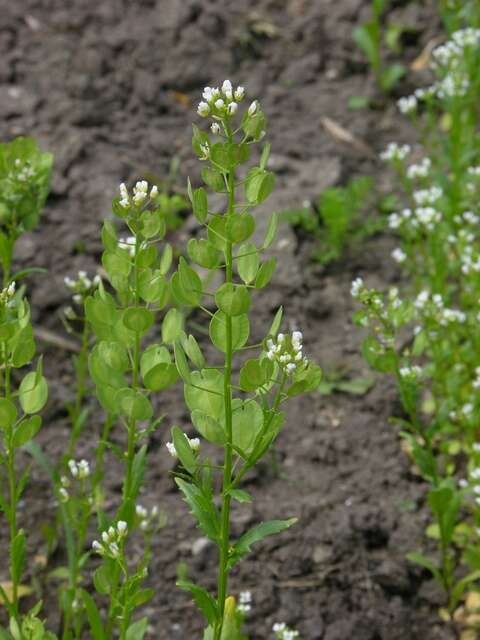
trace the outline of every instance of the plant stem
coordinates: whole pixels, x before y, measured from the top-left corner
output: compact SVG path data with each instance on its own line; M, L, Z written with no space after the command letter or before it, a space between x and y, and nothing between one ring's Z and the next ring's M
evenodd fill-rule
M17 488L16 484L15 451L12 443L13 435L13 426L9 425L6 441L8 445L7 458L7 470L9 493L9 507L8 511L10 542L10 572L12 585L11 610L14 619L19 623L18 612L18 579L19 577L14 569L12 551L13 543L18 534L17 521ZM4 389L5 399L10 400L11 390L10 378L11 374L10 365L8 361L7 347L6 343L3 343L4 381Z
M75 402L72 411L72 429L70 439L68 454L68 458L74 457L77 440L79 435L78 431L79 427L78 422L81 411L82 405L86 390L86 383L87 367L90 332L89 324L85 317L82 333L82 339L80 352L78 355L78 360L76 364L76 393Z
M224 367L224 393L225 415L225 430L226 438L224 458L223 490L221 512L220 553L220 563L217 592L219 615L219 620L214 631L214 640L220 640L223 625L223 621L228 582L228 560L230 544L230 507L231 497L227 491L232 479L233 441L232 384L232 372L233 349L232 340L232 317L226 314L226 349ZM225 253L225 283L231 283L233 279L233 266L232 243L227 239ZM235 179L234 172L232 169L228 175L228 210L226 214L230 215L234 213L235 192ZM227 128L229 141L233 138Z

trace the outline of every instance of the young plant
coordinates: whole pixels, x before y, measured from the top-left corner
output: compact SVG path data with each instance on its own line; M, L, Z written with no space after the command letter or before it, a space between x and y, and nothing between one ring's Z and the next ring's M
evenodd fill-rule
M399 63L389 64L385 62L383 54L384 44L394 50L398 48L398 41L403 29L397 25L389 24L385 29L382 23L383 17L389 5L389 0L372 0L372 15L370 20L354 29L353 38L358 47L363 51L373 72L378 87L382 92L387 94L392 91L406 72L405 66ZM358 106L362 100L357 97L353 99L352 104Z
M19 599L22 586L21 582L26 563L26 535L18 521L18 506L27 485L29 473L28 468L21 472L17 464L17 454L19 449L31 441L41 428L41 417L37 414L45 405L48 395L47 383L42 373L42 359L38 359L37 369L25 374L18 388L13 386L12 379L13 370L25 367L35 356L35 345L31 323L30 309L26 300L21 298L19 293L15 294L15 283L12 283L0 292L0 351L1 365L0 427L2 450L0 454L1 481L0 486L0 507L9 526L9 549L5 556L10 572L10 585L0 586L0 597L9 615L9 632L2 630L2 637L18 639L22 639L22 628L27 622L23 621L19 609Z
M300 228L319 240L319 245L312 253L312 258L323 264L327 264L340 258L348 246L355 246L384 227L384 221L376 214L372 214L365 219L364 215L368 209L377 207L376 196L373 178L366 176L362 176L353 179L344 186L325 189L321 194L318 201L318 213L307 201L302 209L285 211L282 215L282 219L295 227Z
M0 262L3 273L3 287L7 287L12 280L18 280L33 271L28 269L12 276L11 267L15 244L20 236L25 232L33 229L37 225L48 193L50 177L54 157L49 153L42 153L34 139L20 137L9 143L0 144Z
M253 498L240 487L242 479L266 454L283 426L285 415L281 408L287 399L317 387L320 380L320 369L305 359L300 331L285 335L279 332L283 312L279 310L264 341L259 344L248 345L251 293L267 285L275 269L275 257L261 261L260 256L273 242L278 218L272 214L264 242L259 246L251 240L256 224L251 212L253 207L265 201L274 188L274 176L267 168L270 145L264 145L259 163L248 169L242 168L249 160L252 147L265 137L266 119L258 101L253 101L239 121L239 104L244 98L244 87L233 88L227 79L221 89L206 87L198 109L199 116L212 118L209 134L193 125L193 148L199 159L206 164L202 171L202 180L214 193L224 194L225 208L217 212L210 210L206 188L188 189L196 218L206 231L206 237L191 239L187 250L191 262L204 268L222 270L223 281L214 292L203 290L202 282L195 269L182 258L171 282L172 293L176 301L201 309L210 319L209 332L211 342L223 356L223 365L208 364L193 338L180 333L173 339L176 365L183 380L186 403L190 411L192 423L201 436L220 450L223 460L219 466L203 456L199 439L189 439L179 427L173 427L169 452L178 457L182 468L177 472L176 482L204 534L217 545L219 554L217 591L214 596L199 585L187 580L179 580L178 585L191 593L207 621L205 640L236 639L242 636L227 631L229 616L228 584L230 571L250 550L253 544L292 525L296 518L259 523L236 540L231 537L230 516L233 503L249 502ZM249 350L257 350L257 356L240 362L239 355ZM243 361L238 379L233 372ZM213 301L217 310L213 312L207 308Z
M149 556L148 544L142 560L132 572L124 555L125 533L133 533L145 519L138 518L136 502L143 482L149 436L159 425L161 418L155 420L150 395L174 384L178 378L177 370L167 347L157 340L144 349L143 341L154 324L156 315L169 302L169 289L166 277L172 261L172 247L167 244L160 255L156 246L166 233L166 223L162 210L156 207L158 189L154 186L150 190L147 181L138 181L131 194L123 183L120 187L120 197L113 201L113 213L126 224L131 236L119 239L114 224L106 220L102 232L104 250L102 262L116 295L109 294L101 282L95 292L85 300L85 316L95 332L97 341L89 356L88 363L90 375L96 386L97 398L106 412L126 429L126 445L124 453L115 445L109 444L124 463L124 477L121 503L113 520L100 510L98 515L103 543L108 538L110 546L102 550L95 544L93 549L103 555L103 563L95 574L95 586L98 592L109 597L109 608L106 620L102 621L93 599L86 591L81 593L94 640L110 636L117 627L120 638L131 637L139 623L130 621L134 609L148 600L152 591L142 589L141 584L146 576ZM162 329L163 343L172 343L183 327L183 317L172 308L164 318ZM153 519L158 521L160 513ZM160 520L153 528L161 525Z

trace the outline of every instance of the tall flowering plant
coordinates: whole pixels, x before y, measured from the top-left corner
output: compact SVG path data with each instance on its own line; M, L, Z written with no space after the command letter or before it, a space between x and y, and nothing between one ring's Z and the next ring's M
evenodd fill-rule
M242 479L267 454L285 422L284 404L290 398L317 388L321 376L320 369L304 356L301 331L290 334L279 333L283 310L278 311L264 340L258 344L248 344L250 327L249 314L253 294L268 284L275 270L275 258L260 258L274 240L278 216L271 216L265 238L261 244L252 240L256 225L251 209L267 199L274 187L274 176L267 168L270 146L264 143L259 163L247 169L252 149L266 136L266 118L258 101L253 101L240 117L240 105L246 95L242 86L234 89L227 79L220 89L206 87L197 114L212 121L208 132L194 125L192 145L199 159L206 164L201 173L204 185L216 194L223 194L225 205L218 211L212 210L205 187L194 188L189 184L188 191L196 218L205 231L205 237L190 239L188 246L189 263L182 258L171 282L172 295L178 303L201 309L209 317L209 338L222 357L221 363L207 365L203 354L193 338L180 333L174 342L175 362L184 385L184 392L192 423L201 437L189 439L178 426L172 427L172 442L168 444L169 451L179 459L176 482L201 529L219 548L217 591L215 595L189 580L179 580L178 585L192 594L207 623L204 640L241 639L237 609L233 598L229 596L229 575L233 567L250 551L253 544L272 534L281 532L296 522L294 518L259 523L236 540L232 539L230 528L231 511L235 503L251 502L252 496L240 487ZM223 282L213 291L207 291L193 265L210 270L221 270ZM202 439L218 448L222 458L221 464L213 464L202 451ZM253 355L246 360L240 356L248 353ZM234 374L239 365L239 376Z

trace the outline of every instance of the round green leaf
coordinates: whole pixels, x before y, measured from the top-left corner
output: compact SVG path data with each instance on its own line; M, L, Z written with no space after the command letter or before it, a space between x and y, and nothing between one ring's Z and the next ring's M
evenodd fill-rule
M239 243L245 241L252 235L255 230L255 222L253 216L247 212L240 214L232 214L226 218L226 234L229 240L233 243Z
M154 316L152 312L145 308L139 307L132 307L124 311L123 318L123 322L125 326L128 329L138 334L144 334L152 325L154 321Z
M164 343L173 343L180 338L183 331L184 321L183 315L176 309L172 307L168 312L164 318L162 324L162 339Z
M265 262L261 264L256 276L255 283L255 287L258 289L264 288L270 281L272 277L276 267L276 258L272 257Z
M36 415L25 419L16 427L13 434L12 442L13 448L18 448L24 445L28 442L33 439L40 429L42 421L40 416Z
M220 262L220 253L207 239L201 239L191 238L188 243L187 248L188 255L193 262L207 269L213 269L217 268Z
M47 402L48 396L48 386L44 377L39 375L35 372L29 372L23 379L20 385L19 392L19 399L21 407L26 414L32 414L41 410Z
M151 368L143 378L145 387L152 391L160 391L174 384L178 379L178 374L176 366L174 364L160 363Z
M229 316L236 316L248 313L251 301L248 289L242 285L235 285L231 283L224 283L217 291L215 295L215 300L219 309Z
M0 398L0 429L4 429L9 427L13 424L16 419L17 415L17 409L13 402L6 398Z
M120 412L124 414L129 420L145 420L150 419L153 415L153 409L148 399L141 393L128 388L117 390L115 397L116 404L118 405Z
M221 351L225 353L227 349L227 316L220 310L215 313L210 322L209 329L210 337L214 345ZM249 334L249 321L247 315L241 315L230 318L232 329L232 349L235 351L241 349L247 342Z
M249 284L256 278L260 262L257 248L253 243L248 243L240 246L237 253L236 264L237 262L237 270L240 276L245 283Z

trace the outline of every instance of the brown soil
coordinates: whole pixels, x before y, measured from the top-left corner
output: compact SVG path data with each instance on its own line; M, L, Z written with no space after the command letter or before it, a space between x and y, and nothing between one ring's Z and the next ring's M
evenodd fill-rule
M181 159L177 186L183 189L188 174L196 181L199 169L190 148L190 122L202 88L229 78L245 85L250 96L259 97L270 121L269 136L273 148L272 165L278 176L278 190L258 215L261 228L269 211L316 198L321 190L358 174L375 175L388 184L375 155L390 140L406 141L413 136L390 101L376 110L348 111L349 96L374 93L373 82L351 38L352 27L368 17L368 0L71 0L1 0L0 43L0 137L5 140L21 134L35 135L56 157L52 191L41 225L18 244L18 263L47 267L49 275L32 277L29 285L36 326L63 335L59 311L69 300L62 278L81 269L96 270L100 256L99 227L120 181L131 181L147 173L165 178L173 154ZM273 621L286 621L298 628L305 640L429 640L453 638L436 615L443 597L426 575L405 560L406 553L423 545L428 514L424 506L424 487L411 472L408 459L401 453L397 431L387 420L397 409L394 388L381 378L365 397L315 395L290 402L288 425L276 444L275 456L245 480L255 499L252 506L240 506L233 515L235 535L262 518L298 516L300 522L287 532L262 544L232 575L231 590L251 589L255 604L247 626L253 640L270 638ZM288 323L304 330L307 353L328 370L342 368L353 376L367 372L359 352L361 335L351 322L350 282L357 274L382 287L399 279L389 256L394 241L384 235L373 238L329 269L320 269L309 261L310 243L301 243L285 225L273 250L282 258L270 292L258 297L252 334L261 339L278 304L284 304ZM143 504L158 504L168 513L169 523L157 539L150 581L158 594L148 606L153 639L200 638L201 620L187 596L175 587L176 564L183 560L204 585L214 588L216 555L212 546L203 543L171 478L172 461L162 445L173 422L189 427L180 389L163 394L159 412L169 415L152 442ZM72 372L67 353L54 345L41 343L52 393L39 443L53 458L62 452L69 432L64 402L71 396ZM41 525L54 519L54 506L46 477L35 466L22 505L21 522L30 532L31 555L42 551ZM408 37L405 59L413 59L439 30L433 0L416 3L396 2L395 19L416 29ZM320 124L323 117L332 118L375 150L371 156L334 140ZM100 418L92 418L82 439L81 455L90 456ZM51 629L56 626L56 597L51 585L43 596ZM122 482L114 460L107 480L114 505ZM196 225L191 218L173 240L182 248ZM399 89L400 96L423 78L410 75ZM63 560L61 547L50 561L52 567ZM6 578L6 562L0 560L0 578ZM6 528L1 528L0 540L5 546Z

